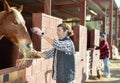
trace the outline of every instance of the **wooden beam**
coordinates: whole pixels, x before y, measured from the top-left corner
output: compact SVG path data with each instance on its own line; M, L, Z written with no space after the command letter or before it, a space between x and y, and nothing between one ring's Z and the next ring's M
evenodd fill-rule
M104 0L103 1L99 0L92 0L104 11L109 11L109 9L106 10L99 2L104 2ZM113 10L116 10L115 6L114 8L113 6ZM109 2L109 0L105 0L108 2Z
M79 18L79 16L77 14L73 13L71 13L71 12L64 9L59 10L73 17L75 17Z
M70 4L58 5L52 5L52 9L63 9L74 8L78 7L78 4L74 3L75 4Z
M96 4L91 0L88 0L88 3L87 4L89 8L90 8L97 13L99 14L97 15L106 16L107 15L106 12L105 12Z
M100 3L96 2L95 2L103 11L107 11L106 10Z
M78 4L76 3L71 3L73 4L69 4L57 5L53 5L51 6L53 10L54 9L63 9L64 8L65 9L78 7ZM14 4L17 5L15 4L19 5L23 3L19 3L8 1L8 2L12 3L13 6ZM42 9L44 7L42 6L38 7L39 8L35 7L35 10L37 8L38 10L38 8ZM30 8L31 8L31 7L30 6Z
M65 20L62 22L67 23L76 23L77 21L77 23L81 21L79 20L73 20L67 21Z
M78 4L74 3L76 4L71 4L57 5L52 5L52 10L59 9L65 9L74 8L78 7ZM37 12L41 11L44 11L44 6L36 7L29 7L31 6L27 7L29 6L24 6L24 10L27 11L26 9L28 9L28 12L33 12L31 11L35 12L39 11ZM21 5L18 3L9 1L10 5L17 6Z
M64 14L57 13L57 14L54 12L52 12L52 16L58 17L63 19L67 19L68 18L63 15Z
M44 3L43 0L34 0L42 3Z
M32 13L44 12L44 11L42 7L33 7L35 8L31 7L27 7L25 6L23 11L25 12Z
M110 0L91 0L94 2L105 2Z

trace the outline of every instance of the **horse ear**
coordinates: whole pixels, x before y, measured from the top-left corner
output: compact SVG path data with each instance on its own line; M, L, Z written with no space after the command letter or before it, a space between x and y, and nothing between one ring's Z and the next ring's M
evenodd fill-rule
M18 9L19 12L21 13L23 10L23 5L21 5Z
M4 10L7 12L11 12L11 9L7 1L5 0L3 0L4 4L3 2L4 6Z
M5 36L2 34L0 34L0 40Z

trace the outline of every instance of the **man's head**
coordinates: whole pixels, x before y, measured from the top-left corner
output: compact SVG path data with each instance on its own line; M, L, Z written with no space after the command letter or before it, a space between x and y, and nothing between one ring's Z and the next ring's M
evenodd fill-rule
M100 40L102 40L106 39L107 35L106 37L106 34L101 33L100 36Z
M73 35L73 31L71 27L70 26L70 25L63 23L61 25L60 23L57 27L57 34L59 39L62 39L66 37L67 36L72 36Z

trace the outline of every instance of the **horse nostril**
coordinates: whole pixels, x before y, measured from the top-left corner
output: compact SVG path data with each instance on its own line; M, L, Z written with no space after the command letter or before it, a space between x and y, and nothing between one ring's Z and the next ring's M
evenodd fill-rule
M27 44L27 47L30 48L32 47L31 44Z

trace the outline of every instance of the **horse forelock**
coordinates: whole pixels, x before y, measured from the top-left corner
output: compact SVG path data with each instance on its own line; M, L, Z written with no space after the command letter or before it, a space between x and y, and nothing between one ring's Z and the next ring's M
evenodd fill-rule
M18 23L18 24L22 24L24 26L25 25L25 21L23 17L19 11L13 7L10 9L12 9L14 14L15 14L15 18ZM27 31L26 27L24 27L26 31Z
M17 20L19 21L17 22L24 23L25 23L25 21L23 17L19 11L14 8L11 8L13 11L15 15L16 19Z
M12 7L11 6L11 11L12 9L11 13L15 14L14 15L13 19L14 18L15 18L19 25L20 24L25 24L25 21L22 15L21 14L16 8ZM4 17L6 17L10 12L8 13L5 11L1 11L0 14L0 20Z

